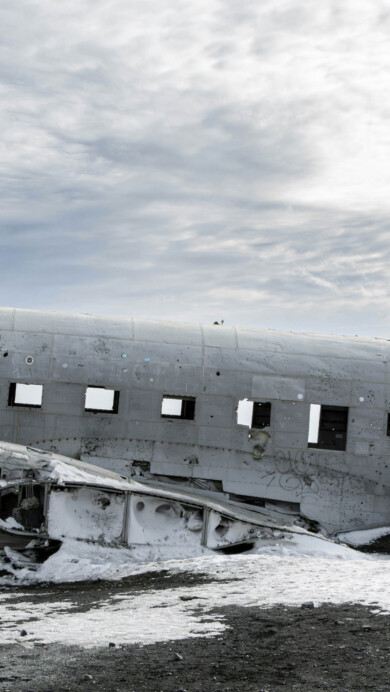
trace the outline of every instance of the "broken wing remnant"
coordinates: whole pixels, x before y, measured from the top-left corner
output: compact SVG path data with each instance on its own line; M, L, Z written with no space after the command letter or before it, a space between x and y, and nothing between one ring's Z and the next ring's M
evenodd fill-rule
M304 529L289 523L280 522L255 509L250 509L238 503L217 499L204 491L187 488L168 488L163 484L143 482L124 478L118 474L55 454L24 446L2 443L0 449L1 482L0 487L0 549L10 548L18 550L33 549L52 551L68 538L113 546L166 545L169 541L198 544L216 550L241 549L252 546L257 540L270 538L277 532L307 533Z

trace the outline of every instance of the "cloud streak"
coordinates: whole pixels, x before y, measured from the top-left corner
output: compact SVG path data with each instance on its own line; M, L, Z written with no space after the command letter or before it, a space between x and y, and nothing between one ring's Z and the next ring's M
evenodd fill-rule
M124 0L71 0L63 6L44 0L5 2L0 9L0 94L3 115L0 142L0 196L2 303L18 306L203 321L223 318L229 324L288 329L387 335L390 323L386 308L389 297L389 200L387 186L390 173L388 122L389 109L387 41L390 19L385 0L369 5L362 0L313 6L298 0L238 3L200 0L194 7L172 0L165 6L155 0L129 3Z

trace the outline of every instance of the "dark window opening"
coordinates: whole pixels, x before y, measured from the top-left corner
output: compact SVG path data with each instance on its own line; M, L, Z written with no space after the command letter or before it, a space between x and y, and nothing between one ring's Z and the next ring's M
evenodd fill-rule
M42 404L43 386L34 384L10 383L9 389L8 406L27 406L33 408L41 408Z
M251 427L261 429L270 426L271 412L271 402L254 402L253 410L252 423Z
M387 420L387 436L390 436L390 413L388 413Z
M250 428L254 428L261 429L270 426L271 412L271 402L255 402L244 399L238 402L237 410L237 424L246 426Z
M190 420L194 420L195 410L195 398L191 397L177 397L168 395L163 397L161 411L161 417L181 419Z
M88 386L86 390L85 399L85 411L95 413L112 413L117 414L119 407L119 391L104 388L95 386Z
M310 419L309 428L308 447L312 447L322 449L345 451L347 439L348 411L348 407L312 404L310 410Z

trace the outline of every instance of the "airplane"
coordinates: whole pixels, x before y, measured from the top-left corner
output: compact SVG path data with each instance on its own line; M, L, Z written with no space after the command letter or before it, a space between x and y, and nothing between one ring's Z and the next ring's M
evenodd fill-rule
M293 521L270 516L252 508L194 488L180 488L141 480L134 477L125 478L114 472L60 455L31 447L2 442L0 449L0 460L2 471L0 486L0 548L17 567L20 559L17 551L27 551L40 561L58 550L65 539L81 541L114 547L154 547L160 556L171 557L170 550L190 551L189 557L204 548L220 552L242 552L253 549L259 540L265 545L273 544L274 538L292 540L295 534L309 534L304 528L296 526ZM32 565L30 556L22 561L22 566Z
M291 525L332 537L340 533L390 526L390 385L388 368L390 344L386 339L289 333L272 330L240 329L221 324L204 325L4 308L0 310L0 447L9 444L32 449L67 457L69 463L85 462L143 485L151 497L163 491L172 492L177 500L196 496L204 509L208 502L224 503L225 510L254 512L273 521L276 527ZM0 509L0 521L7 520L7 502L3 499ZM3 485L11 480L7 471Z

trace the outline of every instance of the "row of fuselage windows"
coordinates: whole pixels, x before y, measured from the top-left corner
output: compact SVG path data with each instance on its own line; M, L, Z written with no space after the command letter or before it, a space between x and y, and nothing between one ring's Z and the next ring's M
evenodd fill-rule
M321 449L344 451L347 443L348 407L311 404L308 435L308 446ZM271 402L256 402L245 399L238 402L237 413L237 423L255 429L261 429L269 427L271 422ZM117 414L119 409L119 391L95 386L86 387L84 410L87 412ZM18 383L10 383L8 405L33 408L41 408L43 395L43 385ZM183 397L172 395L164 395L162 399L161 412L161 418L188 420L194 420L196 397ZM390 436L390 414L388 414L387 425L387 435Z

